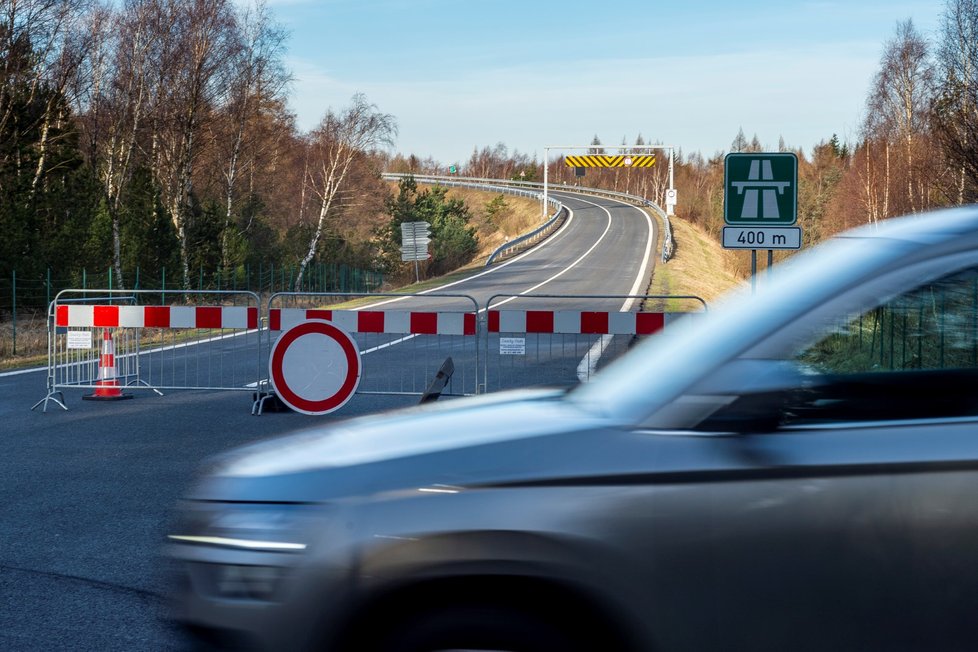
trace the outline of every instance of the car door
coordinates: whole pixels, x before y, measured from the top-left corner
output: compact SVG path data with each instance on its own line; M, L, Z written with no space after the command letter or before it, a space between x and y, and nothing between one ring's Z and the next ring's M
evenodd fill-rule
M858 288L817 309L724 366L677 401L686 404L687 427L653 431L674 443L659 447L660 466L674 469L675 486L657 494L657 513L699 513L703 517L686 532L661 532L650 547L659 568L658 604L669 603L676 614L664 635L666 641L717 649L866 650L978 649L978 631L972 620L978 609L978 262L968 255L922 265Z

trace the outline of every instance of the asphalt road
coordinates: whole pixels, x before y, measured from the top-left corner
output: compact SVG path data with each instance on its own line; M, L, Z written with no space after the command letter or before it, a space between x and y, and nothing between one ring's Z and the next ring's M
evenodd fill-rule
M338 412L317 418L289 412L251 416L251 393L224 391L173 391L161 396L140 391L133 400L108 403L80 401L81 390L66 392L67 412L51 404L46 414L28 408L45 395L45 373L33 372L0 375L0 436L4 446L0 461L0 650L182 650L187 646L179 631L167 624L164 597L167 570L160 554L170 508L208 457L245 443L349 417L415 404L417 396L357 395ZM622 300L534 300L516 297L524 293L556 295L631 294L644 292L656 256L653 223L638 209L609 200L557 194L574 212L561 230L532 251L443 291L471 295L482 307L493 294L509 308L620 310ZM381 367L396 373L400 353L394 351ZM428 305L437 308L437 300L427 299Z

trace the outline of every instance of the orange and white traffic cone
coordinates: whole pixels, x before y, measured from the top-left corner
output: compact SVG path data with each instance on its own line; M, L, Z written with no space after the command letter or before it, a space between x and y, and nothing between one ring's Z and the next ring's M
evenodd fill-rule
M103 329L103 343L99 363L99 375L93 394L81 396L83 400L101 400L99 401L133 399L133 394L124 394L120 388L116 373L114 350L114 344L109 329Z

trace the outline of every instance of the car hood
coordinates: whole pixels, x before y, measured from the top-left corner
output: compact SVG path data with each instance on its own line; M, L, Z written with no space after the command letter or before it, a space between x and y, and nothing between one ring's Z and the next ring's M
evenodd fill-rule
M610 426L609 418L587 413L562 398L563 391L538 389L495 393L487 396L461 399L352 419L239 448L212 460L206 476L187 496L198 500L221 500L318 502L344 496L363 495L421 483L458 483L475 484L539 472L541 459L527 454L527 441ZM531 445L538 453L540 445Z

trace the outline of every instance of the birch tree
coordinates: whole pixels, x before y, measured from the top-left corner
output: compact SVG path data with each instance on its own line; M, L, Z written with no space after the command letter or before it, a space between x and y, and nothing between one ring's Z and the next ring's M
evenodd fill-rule
M311 135L311 158L306 182L317 201L317 217L308 248L299 265L295 285L297 291L301 289L306 269L315 257L328 222L341 206L343 195L347 192L346 182L355 159L379 147L392 145L397 132L395 119L391 115L380 113L376 106L369 103L364 95L357 93L352 99L351 105L341 113L327 112L317 129Z
M264 1L260 0L253 6L244 8L238 16L241 45L236 49L230 63L230 78L226 88L228 94L223 103L222 120L218 124L216 140L222 163L221 173L224 208L224 223L221 232L221 266L226 274L232 266L232 244L236 236L240 236L235 227L235 202L239 194L239 180L243 170L252 169L264 146L270 145L273 141L261 138L264 124L261 117L283 103L290 77L282 65L286 35L273 21Z
M940 41L937 54L938 86L934 108L935 131L947 157L961 171L957 202L962 203L978 200L978 0L948 0L939 31Z
M895 37L885 44L880 66L874 80L867 107L866 136L883 144L887 164L885 182L889 185L890 144L898 146L899 170L905 178L906 204L897 209L916 212L927 207L926 190L922 189L915 168L915 151L918 141L924 137L927 127L928 109L933 87L933 71L929 58L927 41L916 31L912 21L908 20L898 24Z
M238 43L235 37L232 8L228 0L149 0L161 4L164 16L170 12L174 20L164 23L172 28L161 44L157 100L154 114L153 137L154 170L179 240L184 287L190 288L188 233L195 165L203 145L204 123L212 117L216 98L226 94L226 86L229 82L228 64Z
M144 127L158 91L152 83L154 70L162 63L158 53L164 46L162 42L172 32L175 14L164 10L159 3L142 0L128 0L117 14L103 8L94 13L88 29L92 36L88 70L90 81L88 92L80 95L81 118L88 157L102 186L104 204L111 221L113 266L119 286L124 287L120 217L123 199L138 161ZM155 79L160 79L157 69Z

